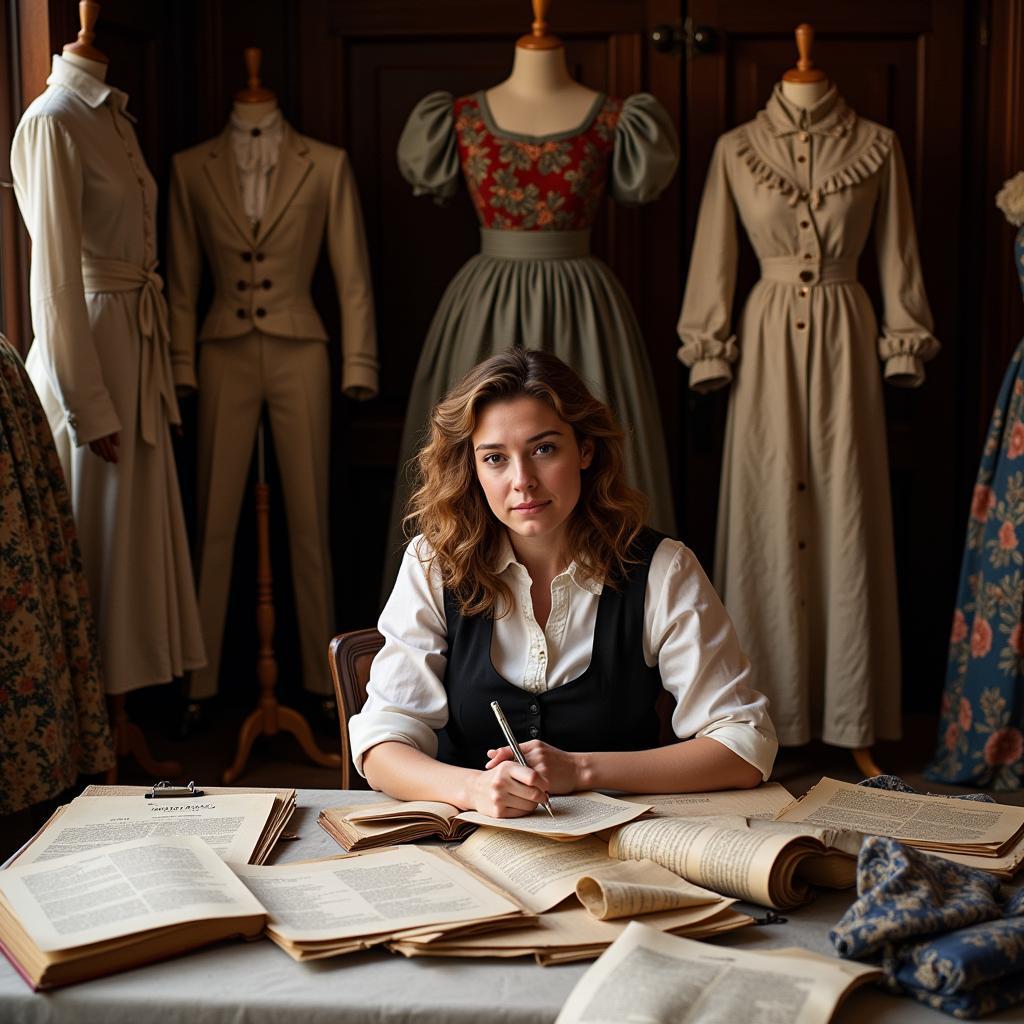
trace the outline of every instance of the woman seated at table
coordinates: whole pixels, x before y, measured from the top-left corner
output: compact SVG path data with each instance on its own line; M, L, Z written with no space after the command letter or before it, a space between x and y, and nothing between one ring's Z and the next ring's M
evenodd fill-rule
M644 528L645 499L625 482L621 433L607 405L593 397L575 372L551 353L513 348L478 365L433 408L427 442L417 456L419 478L406 521L420 531L407 547L394 588L378 622L386 643L373 661L366 704L349 722L354 764L373 787L401 800L435 800L501 817L529 814L550 795L597 788L648 793L751 787L769 776L778 745L764 696L748 687L749 668L727 614L692 553L683 544ZM656 701L664 689L675 701L670 724L679 741L661 746ZM489 705L498 700L529 765L515 762Z

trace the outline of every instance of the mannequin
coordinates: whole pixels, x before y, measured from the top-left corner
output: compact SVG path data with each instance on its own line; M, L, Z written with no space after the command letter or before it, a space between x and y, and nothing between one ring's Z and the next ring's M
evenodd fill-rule
M235 534L262 410L266 406L281 475L295 592L304 688L325 697L332 691L324 650L335 630L328 508L330 399L328 337L309 293L322 242L326 247L341 308L342 391L356 400L373 397L377 390L376 342L371 284L357 190L346 151L300 135L283 119L274 94L259 82L260 49L244 50L248 84L235 95L229 122L219 136L174 156L169 216L168 279L173 373L179 394L198 390L199 601L209 664L189 679L192 700L208 698L217 691L221 648L232 570ZM197 322L197 302L204 263L212 274L216 292L203 324Z
M558 37L547 33L545 17L547 0L533 0L535 17L531 32L519 38L515 48L512 72L508 78L486 91L486 98L495 122L509 132L533 135L545 135L571 130L579 125L595 102L598 93L574 81L567 67L564 46Z
M938 351L920 265L907 177L895 132L858 115L809 58L814 29L804 23L795 30L799 62L784 75L758 116L724 134L716 144L702 199L679 326L681 361L690 367L690 388L705 393L731 384L716 540L715 582L751 661L754 687L767 694L781 745L801 746L815 737L850 750L863 776L879 775L869 745L901 735L898 609L882 383L914 387L924 383L924 363ZM760 263L762 275L733 319L739 225L746 231ZM878 317L857 279L857 261L871 232L878 257L883 314ZM758 435L756 455L746 440Z
M809 55L813 43L814 33L813 26L803 22L795 31L799 57L797 65L785 72L782 78L782 92L785 97L799 107L809 109L827 93L831 84L823 71L814 67Z
M440 301L422 347L406 413L388 535L383 595L389 594L405 544L402 523L411 484L404 469L416 453L433 404L473 366L510 345L553 352L580 372L613 408L628 430L627 471L632 484L648 496L650 526L672 535L676 529L663 427L645 342L627 297L607 266L590 254L590 228L606 196L633 206L655 200L674 175L679 144L669 115L653 96L643 93L619 99L579 84L571 78L562 41L547 31L547 0L534 0L532 31L516 41L510 75L494 87L457 98L440 90L423 98L410 114L398 145L398 167L417 195L430 195L440 204L453 196L464 178L481 226L481 248L453 278Z
M205 663L189 551L168 427L180 421L172 383L162 283L156 271L156 188L140 151L123 93L106 84L108 59L91 44L99 5L85 0L79 4L81 31L54 61L46 92L28 107L15 135L11 160L17 198L33 241L31 290L34 339L26 364L47 415L70 492L91 599L96 611L101 656L117 754L132 754L146 773L160 779L180 773L177 763L153 761L141 732L126 718L125 693L167 681Z

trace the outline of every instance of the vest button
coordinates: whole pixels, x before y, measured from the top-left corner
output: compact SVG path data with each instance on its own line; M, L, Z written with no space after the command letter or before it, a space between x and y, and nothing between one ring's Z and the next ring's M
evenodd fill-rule
M258 318L266 317L266 310L261 307L256 309L255 314Z
M243 308L239 308L235 311L238 318L242 319L246 318L246 312Z
M243 291L247 290L247 282L243 280L237 280L237 286L238 290Z
M532 738L536 738L539 734L540 730L537 726L531 726L529 729L529 733Z
M264 279L261 284L263 289L267 290L272 287L272 281L269 279Z
M241 253L242 260L246 262L252 262L253 254L249 251Z
M536 703L531 703L528 709L531 714L535 714L539 713L539 705Z

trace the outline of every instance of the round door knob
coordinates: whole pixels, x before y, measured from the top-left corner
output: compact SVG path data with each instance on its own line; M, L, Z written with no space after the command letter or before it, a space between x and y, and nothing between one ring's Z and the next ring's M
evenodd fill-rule
M651 42L657 52L668 54L682 50L685 43L685 38L683 34L677 27L667 24L658 24L651 30L650 37Z
M713 52L717 49L718 41L717 31L707 26L696 26L692 31L692 47L697 53L706 54Z

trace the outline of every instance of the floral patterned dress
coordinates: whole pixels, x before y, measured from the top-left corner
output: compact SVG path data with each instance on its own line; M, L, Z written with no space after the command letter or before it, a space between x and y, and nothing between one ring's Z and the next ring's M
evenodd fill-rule
M624 204L655 200L672 178L678 161L678 141L667 113L653 97L640 93L623 101L599 94L584 121L575 129L539 137L501 131L494 123L483 91L455 100L446 92L426 96L411 113L398 146L399 168L416 193L443 202L455 195L461 170L481 226L482 251L467 262L445 290L425 340L410 396L399 466L414 456L433 404L475 364L513 345L552 351L570 365L612 406L629 438L626 464L632 480L650 499L650 524L664 532L675 533L669 470L653 378L636 318L622 287L605 264L589 254L589 231L606 193ZM401 515L409 493L401 472L393 504L388 555L395 558L402 549Z
M17 353L0 334L0 816L55 796L74 783L79 773L93 774L113 766L114 756L105 703L96 634L67 488L45 414Z
M957 784L973 784L1000 789L1019 789L1024 778L1024 662L1024 460L1024 340L1017 347L1004 378L991 420L972 499L958 595L951 631L946 686L942 701L937 751L925 774L930 780ZM1024 288L1024 226L1016 234L1015 262Z

